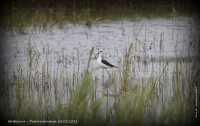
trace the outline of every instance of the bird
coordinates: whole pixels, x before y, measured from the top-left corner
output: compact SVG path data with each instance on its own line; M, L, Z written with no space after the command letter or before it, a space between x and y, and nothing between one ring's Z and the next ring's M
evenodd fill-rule
M97 59L97 62L100 68L102 68L106 70L110 77L109 71L108 73L107 68L119 68L115 66L110 63L104 59L103 58L103 52L101 51L100 50L99 55Z

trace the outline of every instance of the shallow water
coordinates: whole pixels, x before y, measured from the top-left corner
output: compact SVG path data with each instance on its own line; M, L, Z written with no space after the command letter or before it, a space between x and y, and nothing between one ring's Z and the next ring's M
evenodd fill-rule
M184 57L186 58L194 56L198 56L199 46L199 37L198 33L199 23L194 19L190 17L179 17L175 18L153 18L125 19L112 21L108 20L99 22L92 22L92 28L85 27L85 22L80 22L75 25L68 23L61 29L55 26L44 29L25 28L25 34L18 34L14 27L12 31L8 29L4 35L0 38L1 44L0 53L1 51L1 66L3 66L5 70L10 72L15 71L20 65L25 72L29 60L28 53L28 49L29 41L37 57L38 63L34 63L34 70L41 72L43 64L48 62L51 67L52 73L57 69L57 62L61 60L62 64L61 67L68 67L69 71L72 71L73 66L79 64L81 69L85 66L91 47L95 47L95 55L100 50L104 50L104 57L113 64L118 66L123 59L122 58L125 50L132 42L134 50L132 52L135 60L140 59L140 61L149 61L152 59L160 59L180 57ZM96 61L92 67L92 68L96 68Z
M158 75L162 73L162 69L167 65L165 75L168 79L172 77L172 73L174 69L175 64L172 59L179 57L187 59L191 57L196 57L198 56L200 44L199 39L200 37L198 33L200 23L190 17L178 17L176 18L141 18L135 19L109 20L92 22L92 27L88 28L85 24L85 22L80 22L75 25L67 22L62 29L61 29L56 26L43 29L37 28L35 29L30 27L25 29L25 34L19 34L16 28L6 30L0 39L1 43L0 53L1 53L0 65L7 73L12 78L15 74L17 77L17 69L21 67L24 77L27 73L29 58L28 49L30 44L33 50L32 56L34 55L33 65L31 71L34 75L42 73L42 68L46 68L46 64L49 68L50 76L59 76L56 74L63 71L68 71L63 73L65 77L73 78L72 77L74 73L77 77L76 84L87 63L90 49L93 47L95 48L93 57L90 68L93 72L93 76L97 81L95 89L98 90L104 91L108 94L109 92L113 93L113 86L105 86L105 82L110 80L105 70L103 75L102 70L97 69L96 56L100 49L104 51L104 57L114 65L118 66L120 69L109 69L109 73L122 73L123 62L123 58L128 47L132 42L133 46L131 69L131 75L134 79L141 78L147 78L151 76L151 74ZM182 63L183 71L186 71L192 67L191 61ZM64 90L63 85L60 85L58 90L65 94L63 95L69 98L68 91ZM53 87L50 92L53 101L56 99ZM63 96L63 104L67 103L66 98ZM170 81L168 86L169 92L171 89ZM166 65L166 59L171 62ZM173 93L167 93L169 98ZM75 87L71 85L70 89ZM109 97L107 99L108 102Z
M27 58L27 51L28 43L30 42L34 49L36 51L40 54L41 60L40 64L46 61L45 58L47 55L51 55L51 58L52 64L59 59L62 54L70 61L73 56L77 59L76 52L76 48L80 54L80 61L82 62L88 58L88 53L92 46L96 47L95 48L95 53L102 49L105 53L105 57L109 59L111 62L116 63L122 57L124 49L128 44L133 43L135 49L133 53L137 56L138 55L144 58L146 58L142 56L146 56L149 58L153 57L157 58L161 56L168 57L182 56L180 57L196 56L198 55L199 37L198 33L199 23L189 17L179 17L172 19L166 19L162 18L150 19L142 18L135 20L131 19L127 19L112 21L109 20L100 22L93 22L91 30L85 26L85 22L81 22L75 25L67 23L62 29L56 27L50 27L46 29L39 30L39 28L35 29L31 28L25 28L25 34L18 34L16 29L13 33L7 29L6 34L1 37L1 61L6 63L5 67L10 70L15 70L19 65L23 66L26 62Z

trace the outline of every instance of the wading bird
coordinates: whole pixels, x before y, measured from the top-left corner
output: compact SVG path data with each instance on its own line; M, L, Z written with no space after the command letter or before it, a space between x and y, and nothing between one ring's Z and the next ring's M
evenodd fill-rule
M103 59L103 53L101 50L99 53L99 58L98 56L97 62L99 66L99 67L105 69L109 75L110 77L109 71L108 73L107 68L119 68L113 65L107 61Z

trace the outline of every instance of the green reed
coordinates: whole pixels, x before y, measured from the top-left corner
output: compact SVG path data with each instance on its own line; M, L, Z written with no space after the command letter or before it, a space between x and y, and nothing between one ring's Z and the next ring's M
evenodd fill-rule
M55 59L57 63L55 73L51 75L51 67L48 61L42 64L42 72L34 72L34 64L39 63L40 55L29 42L27 53L29 58L27 66L27 74L24 74L24 72L20 66L17 70L17 76L12 80L4 82L1 92L4 103L7 105L4 109L4 113L8 119L31 120L64 120L68 119L77 120L78 124L113 125L118 125L126 123L128 125L175 125L180 124L185 125L190 124L194 115L194 107L193 103L194 97L194 88L199 84L199 73L200 73L195 60L191 61L193 65L192 69L184 69L183 64L184 62L178 59L174 59L174 64L171 78L167 76L167 69L172 61L170 59L166 59L167 63L159 63L159 70L160 74L155 75L153 69L149 78L137 78L132 75L136 75L135 71L130 67L137 63L137 61L133 60L134 50L132 42L126 49L121 61L122 67L119 67L117 71L112 72L110 79L106 80L105 84L113 86L115 90L113 94L103 93L102 97L94 96L99 92L95 88L96 81L93 77L93 71L91 71L90 66L91 59L95 48L93 46L91 49L88 57L88 61L83 71L76 71L79 66L73 66L73 72L71 76L68 72L66 68L62 69L63 65L68 65L63 61L64 53L60 54L58 59ZM105 104L107 98L112 98L115 102L108 108ZM169 90L170 84L171 86L172 94L170 95ZM1 74L2 78L9 75Z

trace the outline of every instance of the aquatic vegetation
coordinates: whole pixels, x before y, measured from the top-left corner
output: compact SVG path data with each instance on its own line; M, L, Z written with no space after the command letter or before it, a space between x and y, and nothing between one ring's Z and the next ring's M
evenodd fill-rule
M27 75L22 74L23 71L20 66L17 70L17 73L14 80L7 81L2 85L1 92L3 96L1 100L9 106L4 107L4 113L8 119L23 120L67 120L74 120L75 123L82 124L110 125L111 124L116 125L120 124L135 125L154 125L174 125L179 124L186 125L191 123L194 116L193 107L194 93L192 93L199 82L199 69L193 69L189 70L185 73L182 65L182 61L176 60L174 65L174 70L172 73L172 77L169 77L167 73L167 67L169 67L169 63L164 64L160 74L156 75L152 72L150 77L145 79L141 78L136 79L132 74L135 72L131 70L131 65L135 64L138 61L133 61L131 58L133 48L133 44L130 44L124 55L124 60L122 61L123 67L121 68L123 72L118 74L113 73L111 79L113 81L107 81L112 85L115 90L111 95L102 91L101 97L95 96L99 91L95 89L95 81L92 76L92 72L90 68L90 64L94 49L94 46L90 51L87 65L85 70L81 72L77 82L76 77L72 77L73 75L66 76L62 70L58 70L54 76L50 78L49 73L50 69L48 64L43 64L42 73L35 72L37 73L32 74L32 66L38 59L31 44L29 44L28 50L29 60L27 67ZM108 98L114 99L114 102L109 108L105 103ZM3 75L2 70L1 77L4 78L9 75ZM193 61L193 68L197 66ZM57 67L59 69L60 60ZM171 85L170 92L169 90L170 84ZM32 125L29 121L28 124Z
M26 125L30 125L38 120L54 121L54 123L73 123L76 125L118 125L122 124L131 125L188 125L196 121L194 110L197 108L194 104L195 96L195 90L199 89L200 76L199 65L199 56L187 55L182 55L179 45L180 43L178 40L179 36L172 24L172 36L167 36L175 42L173 47L175 51L176 56L165 56L164 51L166 37L166 32L160 32L155 27L155 31L148 32L148 27L144 24L139 24L138 14L125 9L121 12L117 12L118 15L114 15L112 11L107 12L101 11L96 15L89 7L83 11L76 10L68 12L65 8L57 7L58 11L51 9L39 9L29 12L15 8L1 24L12 28L12 36L29 34L30 36L35 32L39 34L41 29L48 29L50 35L54 35L51 28L56 25L60 29L67 27L69 22L76 26L82 21L84 25L92 30L93 24L105 19L120 20L120 27L122 36L126 35L123 18L133 16L132 20L134 20L133 29L133 39L126 41L127 45L121 49L116 48L113 55L107 53L107 57L111 58L115 57L119 58L118 62L118 69L111 70L111 78L105 75L95 71L92 67L92 62L95 56L95 52L100 49L99 43L81 52L78 47L73 49L69 55L63 47L60 51L54 50L54 47L47 44L43 45L34 45L34 41L29 38L27 44L24 48L15 48L14 58L19 58L23 53L23 65L19 65L16 70L11 72L6 70L3 64L0 68L1 88L0 92L1 102L0 110L6 121L11 120L26 120ZM189 43L188 51L192 48L199 49L198 40L198 36L193 33L191 22L191 34L186 42ZM172 17L166 17L171 21L178 24L174 27L179 31L179 18L170 19ZM147 50L157 50L157 57L150 57ZM147 46L147 34L151 34L152 40L150 46ZM143 38L140 38L141 29L145 29L143 34ZM99 34L99 40L94 40L97 42L101 39ZM33 29L31 34L29 28ZM64 31L64 36L68 33ZM64 41L62 37L59 41ZM4 49L0 53L4 54ZM146 12L140 12L141 15Z

